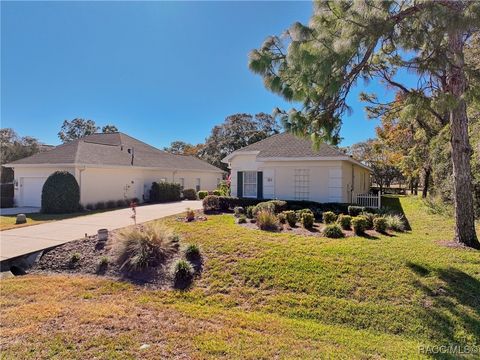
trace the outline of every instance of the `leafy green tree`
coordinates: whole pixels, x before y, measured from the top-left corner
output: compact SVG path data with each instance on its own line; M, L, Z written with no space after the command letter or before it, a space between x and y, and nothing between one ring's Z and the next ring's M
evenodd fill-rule
M185 155L194 156L198 156L199 151L200 152L204 145L202 144L193 145L185 142L183 141L172 141L169 147L164 147L164 151L166 151L174 154Z
M416 1L398 0L376 1L338 1L316 1L313 15L308 26L296 23L282 37L270 36L260 48L251 52L249 65L251 70L262 75L267 88L289 100L304 102L302 110L278 111L286 128L295 133L304 135L311 134L314 141L326 140L334 143L338 142L342 115L349 110L346 98L359 79L380 80L387 85L402 92L409 112L428 110L440 125L450 124L451 156L454 182L455 226L455 240L471 247L480 248L475 229L472 190L472 174L470 162L472 150L469 140L466 99L479 91L473 79L479 77L480 73L464 62L464 48L470 43L472 34L480 30L480 2L461 0ZM363 94L362 99L370 103L368 110L371 116L380 116L392 108L379 100L375 94ZM402 82L402 75L407 71L417 74L418 80L413 87Z
M227 171L227 165L221 162L223 158L234 151L270 136L279 132L280 128L272 116L264 113L260 113L253 116L249 114L242 113L228 116L225 120L223 124L215 126L212 130L210 135L206 140L205 145L199 153L201 158L215 166Z
M102 133L115 133L119 131L117 127L116 126L111 124L108 124L102 127Z
M87 120L79 118L76 118L70 121L65 120L62 125L61 129L58 135L61 141L64 143L84 137L95 133L99 128L93 120Z
M0 166L19 159L33 155L45 149L41 143L35 138L29 136L21 137L11 128L2 128L0 131ZM1 167L1 182L4 183L13 181L13 169Z

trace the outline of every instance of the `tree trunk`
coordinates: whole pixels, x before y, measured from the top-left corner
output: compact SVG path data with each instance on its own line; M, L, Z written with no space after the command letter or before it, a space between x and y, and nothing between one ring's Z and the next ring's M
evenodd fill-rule
M422 198L426 198L427 197L429 185L431 172L431 168L429 167L427 167L424 171L423 187L422 192Z
M449 34L449 56L450 64L448 68L447 84L449 92L456 103L454 107L450 110L449 119L451 130L452 165L453 165L455 221L455 241L470 247L480 249L480 244L477 238L475 229L472 187L472 178L470 161L472 150L469 142L468 131L468 120L466 112L466 104L464 98L467 84L465 76L463 50L464 43L462 33L458 30L452 30Z

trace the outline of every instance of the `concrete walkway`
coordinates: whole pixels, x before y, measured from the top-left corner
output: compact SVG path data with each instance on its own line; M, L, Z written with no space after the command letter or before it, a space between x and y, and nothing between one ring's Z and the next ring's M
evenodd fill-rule
M14 229L2 231L0 233L0 261L3 261L49 248L60 245L64 243L83 238L85 234L92 235L96 234L98 229L105 228L112 230L128 226L133 225L132 212L130 208L89 215L80 216L74 218ZM202 209L202 201L183 201L173 203L149 205L141 206L137 208L137 223L140 223L184 212L186 208L197 209Z

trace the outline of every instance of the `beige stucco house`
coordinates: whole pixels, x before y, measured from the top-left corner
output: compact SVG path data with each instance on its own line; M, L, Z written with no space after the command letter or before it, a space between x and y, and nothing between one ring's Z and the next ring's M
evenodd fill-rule
M297 200L307 200L321 202L335 202L348 203L352 202L353 194L368 193L370 186L370 169L335 147L322 143L316 151L309 139L297 137L289 133L281 133L270 137L236 151L224 158L223 162L227 163L231 171L231 192L233 196L272 199Z
M80 187L80 202L84 205L101 201L117 200L127 198L137 198L141 201L148 198L152 182L159 182L163 181L178 183L185 189L190 188L198 190L214 190L222 179L223 171L195 157L171 154L160 150L122 133L99 133L55 147L51 150L28 157L5 165L14 169L15 187L15 202L17 206L40 206L43 185L49 175L58 170L67 171L74 175Z

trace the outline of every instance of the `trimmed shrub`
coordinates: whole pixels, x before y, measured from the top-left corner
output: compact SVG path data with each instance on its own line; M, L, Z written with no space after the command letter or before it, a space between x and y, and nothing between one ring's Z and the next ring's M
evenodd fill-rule
M95 205L95 209L98 210L102 210L106 208L105 202L101 201L97 202Z
M185 258L189 261L194 262L192 261L197 261L201 258L201 254L200 247L196 244L190 244L185 247L184 252Z
M239 223L237 224L240 224L247 223L247 219L245 215L241 214L243 215L240 215L237 222Z
M275 205L271 202L261 202L254 207L253 211L253 215L255 216L261 211L267 211L273 214L275 214Z
M117 207L126 207L130 204L127 203L129 202L124 199L120 199L122 200L117 200L116 203Z
M156 183L158 182L153 182L150 191L150 202L164 202L177 201L181 200L181 186L180 184L164 182Z
M329 238L340 238L344 237L343 231L342 230L339 224L330 224L326 226L325 227L322 232L324 236L328 237Z
M220 210L219 199L219 197L214 195L209 195L204 198L202 203L204 212L209 212L216 211Z
M203 200L206 196L210 195L208 193L208 191L200 190L202 191L198 191L197 195L200 200Z
M297 218L298 219L300 220L302 215L305 213L309 214L313 216L314 216L314 214L312 210L307 208L303 208L305 209L302 209L295 211Z
M234 208L234 213L236 217L240 217L238 216L245 214L245 209L242 207L238 206Z
M370 230L374 228L374 219L378 217L378 215L372 213L366 212L365 212L360 215L362 216L366 219L367 223L367 229Z
M376 231L380 233L384 233L386 231L387 227L387 222L385 218L381 217L375 217L373 221L373 227L375 230Z
M253 219L254 217L253 213L254 207L255 206L247 206L246 211L246 217L250 219Z
M353 217L359 216L361 213L365 212L366 208L361 206L357 206L351 205L352 206L348 206L348 214Z
M294 227L296 224L298 218L296 213L292 210L288 210L283 212L286 218L286 220L290 227Z
M197 194L195 190L196 189L186 189L182 190L183 199L190 200L197 200Z
M270 200L269 203L273 204L275 213L278 214L286 210L287 210L287 202L282 200Z
M45 213L69 213L78 211L80 198L80 191L79 186L74 176L70 173L66 171L56 171L48 177L44 184L42 189L41 204L42 211Z
M351 221L352 226L355 233L355 234L360 235L364 234L364 233L367 228L367 220L362 216L356 216L358 217L353 217Z
M124 230L117 235L118 245L118 255L117 260L120 265L121 270L133 271L142 270L151 267L155 267L161 264L168 257L175 253L178 247L178 236L174 235L172 231L155 223L151 223L142 227L136 227Z
M222 192L220 190L216 189L217 190L213 190L212 194L217 196L221 196L222 194Z
M394 231L401 232L405 231L405 223L403 217L400 215L386 215L384 217L386 221L387 225L387 229L389 229Z
M268 210L265 209L258 211L256 215L256 223L258 227L262 230L268 230L273 231L278 229L278 220L275 214Z
M194 271L193 267L189 261L180 259L175 262L173 268L174 286L177 288L184 289L190 285L193 278Z
M305 212L303 213L302 214L300 220L302 224L303 227L307 229L311 229L313 227L315 218L314 218L313 214L307 213L309 212Z
M337 221L341 228L345 230L349 230L351 227L351 216L349 215L340 214L338 217Z
M95 210L95 205L91 203L87 204L85 207L86 209L91 211Z
M335 223L337 219L337 215L333 212L329 211L323 213L323 222L326 224L331 224Z
M107 208L111 209L116 207L117 205L116 201L112 200L110 200L106 202L106 208Z

